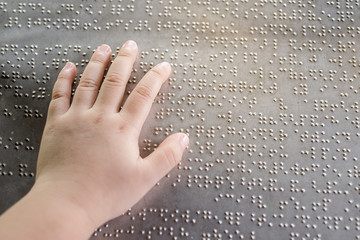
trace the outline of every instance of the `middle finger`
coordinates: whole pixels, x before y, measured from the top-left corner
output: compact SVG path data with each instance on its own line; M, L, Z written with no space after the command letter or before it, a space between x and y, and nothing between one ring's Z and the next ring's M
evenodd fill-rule
M104 111L118 112L120 107L121 101L123 97L125 89L133 67L137 54L137 44L133 41L129 40L124 44L120 50L118 55L112 64L101 86L99 94L97 99L94 105L95 108L99 108Z

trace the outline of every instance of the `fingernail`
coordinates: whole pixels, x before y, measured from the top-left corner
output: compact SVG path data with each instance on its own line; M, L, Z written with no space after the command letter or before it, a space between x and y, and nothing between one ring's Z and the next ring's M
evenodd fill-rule
M159 64L158 67L162 69L167 69L171 68L170 64L167 62L163 62Z
M130 49L128 50L132 50L136 48L136 43L134 41L130 40L129 40L127 41L126 41L122 47L125 48Z
M98 47L98 51L102 52L104 54L108 54L110 51L110 47L108 45L104 44Z
M72 69L73 65L72 63L68 62L67 62L63 69L65 70L69 70Z
M180 139L180 143L181 145L184 149L188 146L189 142L189 137L185 134L181 134Z

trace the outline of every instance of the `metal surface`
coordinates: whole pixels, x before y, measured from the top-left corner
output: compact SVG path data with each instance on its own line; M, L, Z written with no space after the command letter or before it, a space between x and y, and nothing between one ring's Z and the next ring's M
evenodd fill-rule
M180 131L190 134L191 144L180 165L166 177L129 212L96 230L92 239L120 238L132 239L360 239L360 182L359 155L360 151L359 76L360 72L359 51L359 1L292 1L206 0L202 1L160 0L137 1L133 0L42 1L29 2L14 0L0 2L0 207L1 213L28 191L34 180L37 153L53 84L61 67L69 60L78 64L78 72L82 72L94 49L103 42L115 49L128 39L136 40L139 46L139 56L128 88L129 92L152 65L162 61L170 61L173 67L173 74L160 93L144 128L140 143L143 155L147 155L169 134Z

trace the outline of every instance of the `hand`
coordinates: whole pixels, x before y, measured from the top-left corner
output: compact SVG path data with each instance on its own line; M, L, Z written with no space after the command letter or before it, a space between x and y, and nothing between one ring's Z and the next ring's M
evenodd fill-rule
M189 140L185 134L180 133L169 136L154 152L144 159L140 157L139 152L138 140L141 129L160 88L170 75L171 69L170 65L164 62L151 69L138 84L129 96L122 109L119 111L127 82L137 55L137 47L135 42L129 41L124 44L102 83L104 72L110 60L111 53L110 46L102 45L96 50L84 72L75 93L72 103L70 105L71 88L76 72L76 68L72 63L68 63L60 73L54 87L40 149L34 191L45 192L49 195L83 209L96 227L108 220L122 214L139 200L166 174L179 163Z

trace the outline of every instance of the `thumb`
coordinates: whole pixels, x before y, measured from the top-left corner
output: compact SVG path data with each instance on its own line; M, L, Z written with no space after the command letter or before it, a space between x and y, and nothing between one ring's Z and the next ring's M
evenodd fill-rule
M150 178L151 184L154 185L163 177L174 167L179 163L182 157L183 153L189 142L189 139L187 135L182 133L178 133L170 136L166 138L154 152L144 159L143 164L144 169L147 173Z

